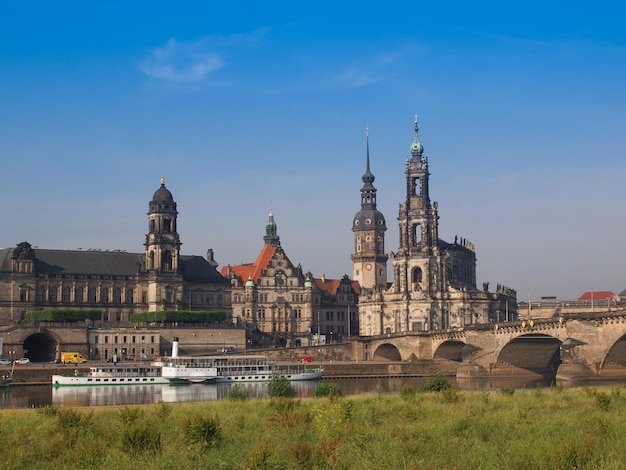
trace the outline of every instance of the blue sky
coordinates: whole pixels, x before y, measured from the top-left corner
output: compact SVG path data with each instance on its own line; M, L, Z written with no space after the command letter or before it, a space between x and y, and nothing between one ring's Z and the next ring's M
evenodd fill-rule
M0 247L11 247L24 240L42 248L76 249L101 248L142 252L147 228L146 208L163 175L177 202L183 254L205 255L211 247L220 266L253 261L261 248L268 212L273 209L282 244L291 260L317 276L338 277L351 273L352 218L359 209L361 180L365 167L365 128L369 126L371 163L380 207L387 219L386 250L398 250L397 210L404 197L404 162L412 142L414 114L419 116L421 139L431 166L430 198L439 203L441 238L451 242L456 234L475 244L478 258L477 281L514 287L520 300L551 295L570 300L591 289L620 291L626 288L625 212L626 34L620 2L520 2L516 7L503 2L235 2L83 1L37 2L25 0L0 5L0 148L4 221L0 230Z

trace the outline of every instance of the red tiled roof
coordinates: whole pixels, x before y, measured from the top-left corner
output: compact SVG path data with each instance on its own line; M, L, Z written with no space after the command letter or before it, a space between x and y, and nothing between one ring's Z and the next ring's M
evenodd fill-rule
M254 263L250 263L233 266L224 266L221 270L221 274L226 277L230 268L236 276L239 277L241 281L245 283L248 279L252 279L256 283L259 279L261 275L261 272L267 269L268 264L275 252L277 247L265 244Z
M608 291L587 291L581 296L576 300L581 301L589 301L593 300L602 301L609 299L615 296L614 292Z
M334 296L337 292L337 290L341 283L342 279L328 279L316 278L315 281L318 287L323 290ZM351 286L355 293L358 294L360 293L360 286L358 281L351 281Z

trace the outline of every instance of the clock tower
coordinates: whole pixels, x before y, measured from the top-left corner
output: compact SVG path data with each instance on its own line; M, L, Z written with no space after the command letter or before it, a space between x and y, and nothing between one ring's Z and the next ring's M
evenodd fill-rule
M359 282L362 289L371 289L377 291L384 291L387 287L387 261L388 257L385 253L384 238L387 228L383 214L377 210L376 195L377 191L373 184L375 178L370 169L369 144L369 131L366 129L366 171L362 177L363 185L361 189L361 210L354 216L352 229L354 236L354 253L351 258L353 263L353 279Z

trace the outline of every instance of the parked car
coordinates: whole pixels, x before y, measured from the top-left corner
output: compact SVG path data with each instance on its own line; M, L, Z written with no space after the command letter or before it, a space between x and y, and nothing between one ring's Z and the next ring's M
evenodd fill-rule
M30 364L30 360L27 358L21 358L14 361L14 364L19 365L26 365Z
M11 365L11 361L8 359L0 359L0 365Z
M307 356L300 359L300 362L304 363L309 362L313 362L313 357L311 356Z
M231 346L232 347L225 347L221 349L221 352L224 353L232 353L236 351L236 348Z

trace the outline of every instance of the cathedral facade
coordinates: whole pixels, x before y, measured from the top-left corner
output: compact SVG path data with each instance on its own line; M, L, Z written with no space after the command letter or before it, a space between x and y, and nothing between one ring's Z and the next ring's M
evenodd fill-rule
M467 325L493 323L515 319L517 315L516 291L498 284L495 292L490 292L488 283L484 283L481 290L476 287L476 253L473 243L457 236L452 244L439 238L438 227L439 215L437 202L431 202L429 188L429 165L418 135L418 123L416 118L414 129L414 139L410 147L411 159L407 158L405 170L406 184L406 199L398 208L399 246L397 252L386 254L384 241L387 228L384 216L377 210L374 177L370 170L369 142L367 142L366 169L361 190L361 210L353 217L354 251L352 258L354 279L360 282L359 316L360 334L364 336L413 331L425 331L463 327ZM387 260L391 260L392 282L387 282Z

